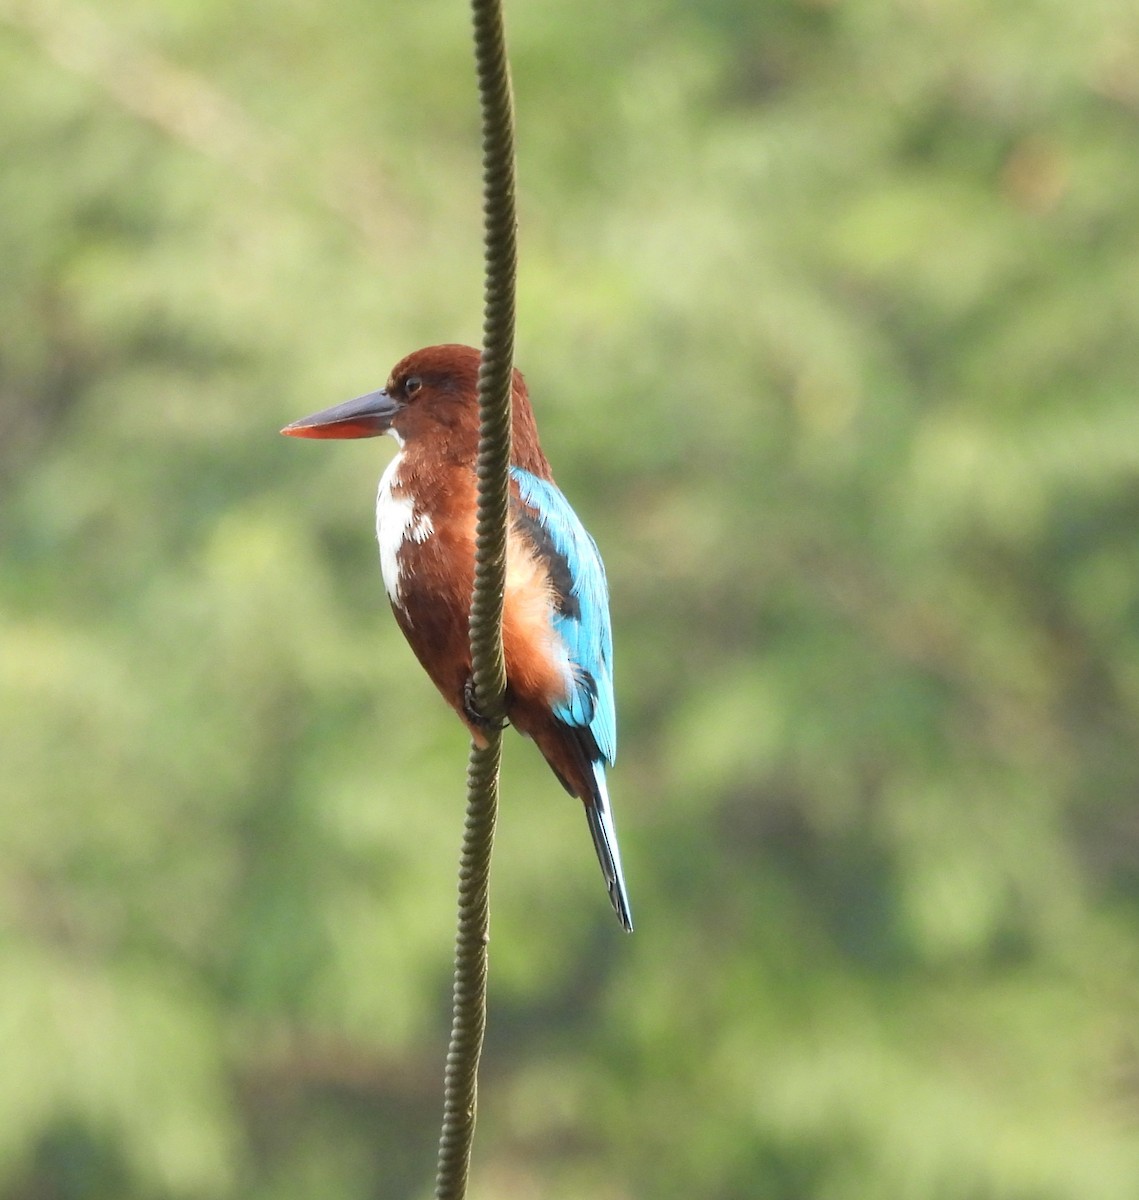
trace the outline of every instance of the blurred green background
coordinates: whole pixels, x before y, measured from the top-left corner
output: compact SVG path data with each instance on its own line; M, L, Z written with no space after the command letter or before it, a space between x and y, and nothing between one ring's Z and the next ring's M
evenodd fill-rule
M508 9L519 117L521 261L518 349L559 480L604 550L613 594L622 752L611 780L638 932L619 934L581 818L529 745L510 739L493 885L492 994L471 1199L1132 1200L1139 1192L1139 13L1133 0L545 0ZM451 0L0 0L0 1195L13 1200L410 1200L430 1195L441 1094L467 738L405 648L383 598L372 531L373 494L389 443L298 444L276 436L284 422L378 385L401 355L426 342L480 338L481 263L477 118L466 7Z

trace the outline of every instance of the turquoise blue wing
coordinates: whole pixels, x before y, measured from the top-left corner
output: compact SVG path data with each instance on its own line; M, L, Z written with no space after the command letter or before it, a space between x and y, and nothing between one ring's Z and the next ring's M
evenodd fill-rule
M612 641L607 584L604 567L596 545L556 484L514 466L510 473L518 488L521 505L513 515L547 565L555 593L554 629L566 648L573 671L573 684L567 697L553 709L556 717L571 727L588 729L604 762L612 765L616 752L616 725L612 669Z

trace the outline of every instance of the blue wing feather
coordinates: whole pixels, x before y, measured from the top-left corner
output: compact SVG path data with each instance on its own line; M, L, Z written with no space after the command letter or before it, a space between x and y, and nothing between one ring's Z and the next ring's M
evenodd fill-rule
M511 467L511 475L517 485L522 503L533 512L553 551L565 568L563 579L554 578L555 587L564 592L554 614L554 629L565 645L574 670L574 683L567 697L553 709L556 716L570 726L588 728L606 764L613 764L616 752L616 723L612 676L612 641L606 576L597 546L557 486L520 468Z

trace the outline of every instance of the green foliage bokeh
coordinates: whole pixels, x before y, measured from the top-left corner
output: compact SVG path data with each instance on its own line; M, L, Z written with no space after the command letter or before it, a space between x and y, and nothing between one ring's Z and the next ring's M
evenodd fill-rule
M519 120L521 278L518 349L558 479L602 547L613 591L621 751L611 782L638 931L618 933L580 817L530 746L509 745L492 896L492 995L471 1200L676 1198L799 1200L1132 1200L1139 1185L1139 171L1139 12L1130 0L982 4L967 0L557 0L507 6ZM375 386L416 345L479 338L481 269L477 120L466 8L451 2L0 1L0 1156L0 1195L17 1200L318 1200L428 1195L439 1112L466 744L386 614L372 537L372 495L387 443L299 444L275 436L284 422Z

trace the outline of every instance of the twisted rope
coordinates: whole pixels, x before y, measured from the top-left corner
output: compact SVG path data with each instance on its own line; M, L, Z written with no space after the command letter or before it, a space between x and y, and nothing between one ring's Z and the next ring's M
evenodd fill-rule
M515 309L516 239L513 108L501 0L472 0L475 55L482 124L485 272L483 341L478 383L480 437L477 464L478 494L475 573L470 622L475 707L496 727L488 729L485 748L472 743L467 774L468 796L459 874L459 911L455 953L452 1028L444 1082L444 1111L438 1154L435 1200L461 1200L465 1196L476 1115L477 1073L485 1029L490 862L497 811L501 737L506 682L501 630L506 562L506 532L511 444L511 393Z
M513 106L500 0L472 0L478 83L483 126L484 306L483 340L478 385L481 430L477 465L479 505L476 532L476 568L470 627L476 705L485 716L498 722L504 715L503 701L506 683L501 634L511 439L511 390L515 321L516 237Z

